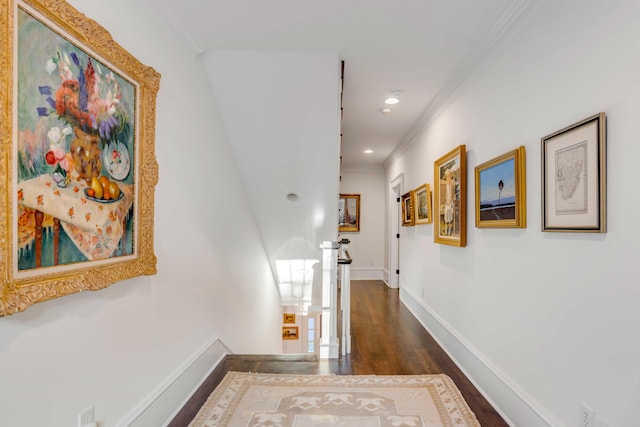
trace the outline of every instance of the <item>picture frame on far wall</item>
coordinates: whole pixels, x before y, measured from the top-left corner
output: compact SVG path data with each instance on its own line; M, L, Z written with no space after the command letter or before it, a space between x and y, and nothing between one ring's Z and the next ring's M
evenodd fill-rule
M466 145L460 145L438 159L434 163L434 209L435 215L434 242L459 247L466 247L466 208L467 188Z
M0 64L0 111L0 192L0 317L25 310L33 304L87 290L99 290L124 279L157 273L153 246L154 194L159 172L155 154L155 109L161 74L144 65L119 45L105 29L64 1L28 0L7 0L0 15L0 28L6 29L0 39Z
M283 313L283 323L288 324L295 324L296 322L296 317L295 313Z
M432 212L432 203L430 185L425 183L414 190L414 211L415 225L432 223L433 219Z
M282 339L285 340L295 340L299 339L298 328L298 326L286 326L282 327Z
M414 206L414 200L413 191L409 191L401 196L402 216L402 226L412 226L415 224L414 211L413 204Z
M606 113L600 112L563 129L541 138L542 170L542 232L581 232L606 233Z
M339 212L339 232L360 232L360 194L339 194L339 204L338 208Z
M526 171L525 146L520 147L482 164L475 168L475 222L477 228L526 228Z

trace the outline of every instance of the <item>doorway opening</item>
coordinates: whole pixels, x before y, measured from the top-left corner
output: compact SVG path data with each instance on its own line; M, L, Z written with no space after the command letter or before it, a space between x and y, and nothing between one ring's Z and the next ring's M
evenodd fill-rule
M392 288L399 288L400 284L399 275L400 265L400 220L401 216L400 211L400 199L403 189L403 174L401 174L390 182L388 207L389 211L389 260L388 285Z

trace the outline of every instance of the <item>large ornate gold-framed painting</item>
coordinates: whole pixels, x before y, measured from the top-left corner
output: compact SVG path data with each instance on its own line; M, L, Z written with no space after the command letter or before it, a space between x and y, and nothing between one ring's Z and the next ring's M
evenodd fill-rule
M0 179L4 183L0 203L0 265L0 316L16 313L35 303L85 290L98 290L123 279L156 273L156 260L153 248L153 224L154 192L159 175L154 151L155 105L160 76L155 70L142 64L113 40L107 31L64 1L28 0L0 0L0 24L3 34L0 41Z

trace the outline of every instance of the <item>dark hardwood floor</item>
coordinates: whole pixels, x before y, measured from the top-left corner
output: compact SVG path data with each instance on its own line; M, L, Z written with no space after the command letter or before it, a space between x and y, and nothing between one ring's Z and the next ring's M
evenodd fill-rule
M351 354L336 360L320 360L312 355L229 355L213 372L172 421L168 427L181 427L189 424L212 391L228 371L271 373L363 375L369 374L386 375L447 374L454 382L483 427L507 427L506 423L409 311L399 300L399 290L389 288L381 281L352 281L351 296L351 325L352 343Z

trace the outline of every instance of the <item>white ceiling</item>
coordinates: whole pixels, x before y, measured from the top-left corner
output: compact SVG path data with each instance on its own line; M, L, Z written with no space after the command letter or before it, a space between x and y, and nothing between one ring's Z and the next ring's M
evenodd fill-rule
M198 54L210 50L272 50L336 52L345 63L343 96L342 147L343 166L368 165L381 165L397 146L403 144L433 116L504 34L514 20L529 4L530 0L345 0L179 0L147 0L148 4L159 11L166 21L184 35ZM401 90L401 100L388 115L382 115L383 101L393 90ZM367 147L375 152L369 155L363 153Z

